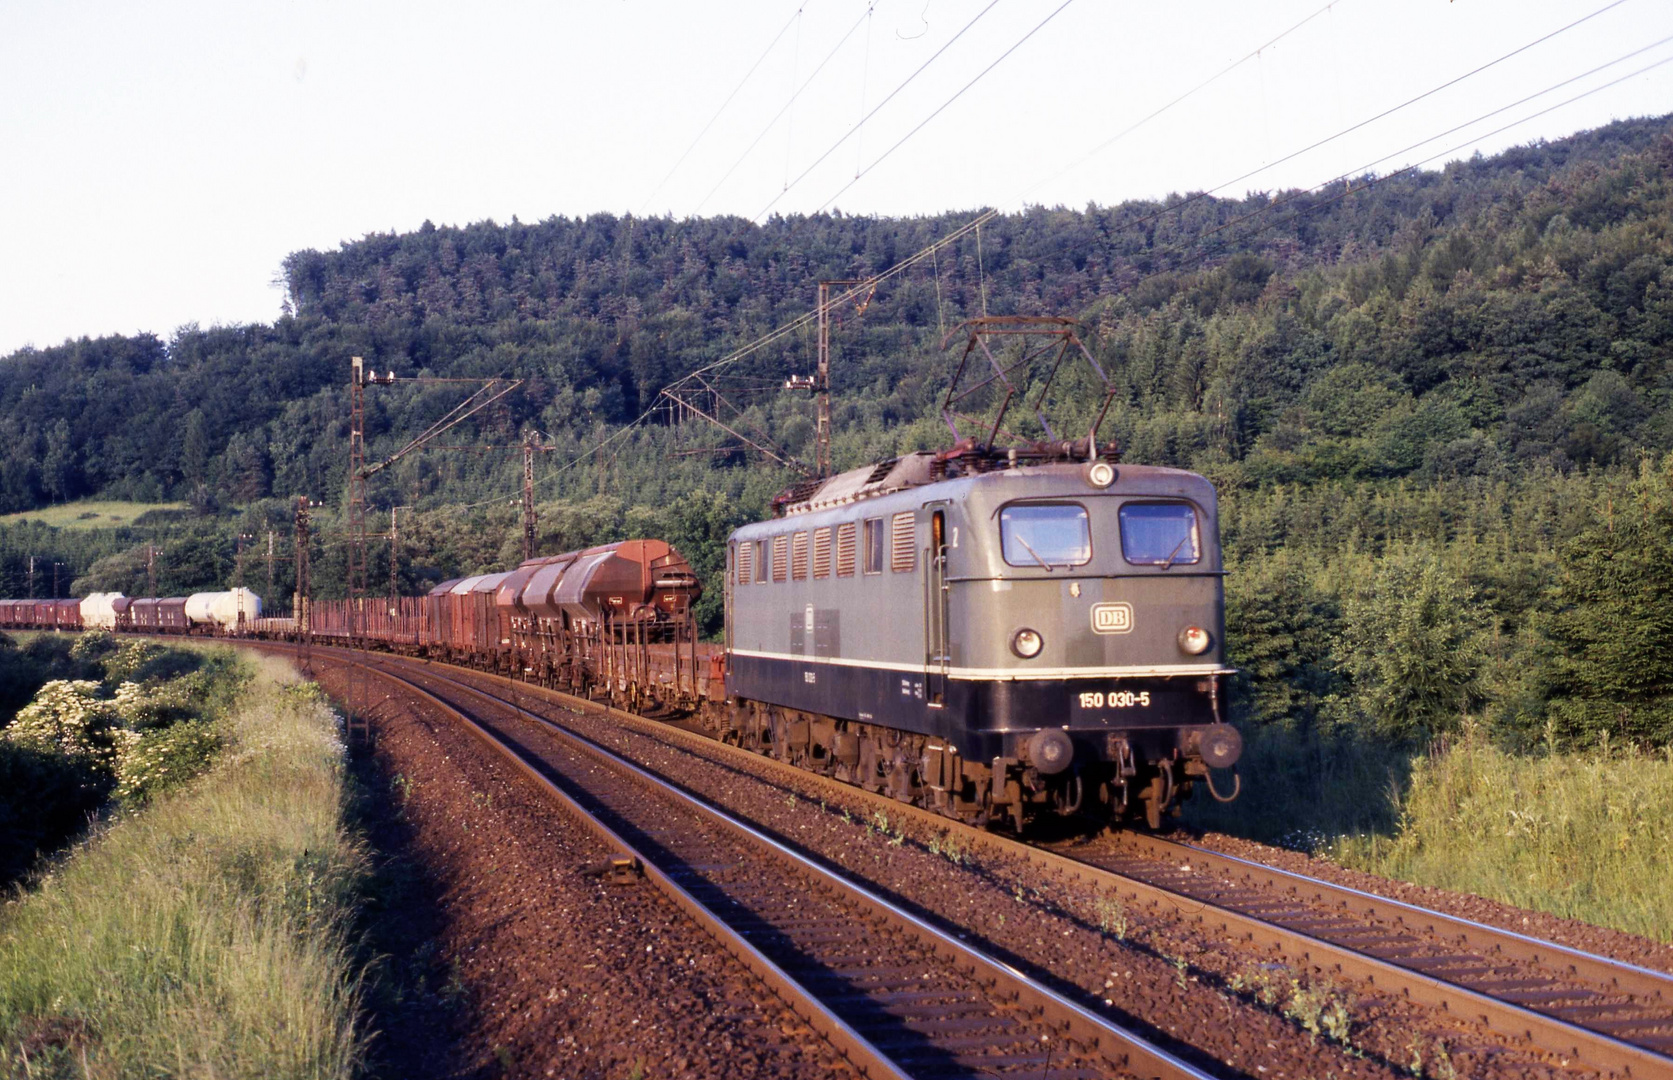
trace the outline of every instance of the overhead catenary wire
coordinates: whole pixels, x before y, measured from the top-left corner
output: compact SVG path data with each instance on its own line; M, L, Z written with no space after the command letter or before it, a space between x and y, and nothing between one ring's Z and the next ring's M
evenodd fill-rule
M789 98L779 112L773 116L692 211L694 216L700 212L750 155L807 88L814 82L822 71L865 22L869 16L869 11L857 19ZM787 145L785 188L789 186L789 149Z
M790 111L786 124L784 175L784 184L788 183L791 158L794 142L794 121L795 117L793 107L796 82L800 74L801 30L800 11L798 11L797 27L792 64L790 86L792 93L786 107Z
M1452 146L1356 188L1350 186L1341 193L1301 209L1285 220L1292 221L1357 193L1416 170L1426 165L1533 120L1673 62L1673 56L1669 56L1624 75L1506 124L1488 132L1473 136ZM1197 241L1216 234L1245 221L1268 214L1305 196L1351 179L1355 175L1363 175L1364 166L1359 172L1343 174L1321 184L1292 195L1262 209L1221 224L1197 237ZM1421 146L1530 100L1583 77L1571 78L1510 105L1502 107L1439 135L1431 137L1412 145ZM1238 238L1245 239L1284 222L1273 222ZM1382 161L1409 151L1408 147L1377 160ZM1607 68L1620 60L1602 66Z
M1159 108L1105 141L1069 168L1076 167L1090 157L1208 87L1228 73L1289 36L1343 0L1331 1L1208 78L1199 82ZM736 348L721 358L697 369L666 387L664 391L743 359L810 325L817 317L817 311L811 311ZM999 215L998 208L988 208L961 227L895 264L870 280L880 282L908 269L927 257L937 259L940 248L955 242ZM586 461L649 419L657 409L654 405L624 427L570 461L548 473L545 479L559 475ZM999 1L993 0L907 79L907 83L932 62ZM859 294L862 286L856 286L833 298L831 304L843 303ZM794 182L799 181L846 140L846 134ZM881 109L903 86L904 82L871 112ZM502 501L497 498L460 508L467 509ZM1013 198L1021 198L1038 183ZM1061 172L1039 183L1048 182ZM785 185L786 193L794 183Z
M829 147L769 202L754 218L758 223L779 200L816 169L872 118L939 58L969 30L995 7L1001 0L991 0L945 43ZM1065 6L1072 1L1065 0Z
M1673 40L1673 35L1630 52L1580 74L1547 87L1535 93L1448 129L1440 133L1418 141L1405 148L1383 156L1304 191L1294 193L1236 220L1243 221L1275 210L1304 195L1336 183L1362 175L1371 168L1389 159L1401 155L1463 129L1477 124L1486 119L1537 98L1569 84L1618 64ZM1172 213L1178 212L1186 206L1210 197L1228 184L1218 187L1195 193L1177 202L1170 203L1143 215L1119 222L1117 228L1126 230L1156 221ZM1201 235L1212 235L1224 229L1223 225ZM1474 137L1471 142L1487 137L1495 133L1488 133L1488 135ZM1364 124L1359 124L1338 134L1343 134ZM1577 21L1566 28L1578 25ZM1429 157L1425 162L1435 160ZM1484 66L1477 71L1486 70Z
M891 155L955 102L978 82L993 70L1074 2L1074 0L1064 0L1061 4L981 71L867 166L856 172L855 176L817 209L823 211L864 176Z
M1171 100L1135 121L1097 145L1070 164L1019 192L1015 199L1020 200L1039 187L1079 167L1113 145L1166 113L1251 60L1258 59L1260 55L1319 17L1334 9L1342 0L1332 0L1264 43L1194 85Z
M1586 15L1475 68L1308 145L1217 185L1192 194L1184 200L1169 207L1169 211L1176 211L1328 144L1405 109L1461 82L1488 70L1619 6L1629 0L1612 0L1612 2Z
M707 134L792 26L797 24L808 0L801 0L791 17L771 40L742 78L666 174L641 204L638 214L643 214L644 210L675 174Z
M874 11L876 6L874 0L866 8L866 32L864 57L861 77L858 115L862 118L855 126L856 140L856 170L859 169L861 146L863 142L863 133L861 129L865 112L865 100L869 74Z

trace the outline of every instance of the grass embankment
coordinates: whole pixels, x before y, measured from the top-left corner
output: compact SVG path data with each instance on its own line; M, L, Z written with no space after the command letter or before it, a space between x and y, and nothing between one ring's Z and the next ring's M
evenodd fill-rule
M104 829L0 915L0 1048L9 1074L36 1076L346 1077L354 1072L363 1047L354 1023L359 991L345 937L364 854L343 826L344 754L333 716L310 685L302 684L278 661L250 661L257 674L225 722L226 750L206 774Z
M1275 729L1250 733L1243 762L1244 790L1238 801L1224 806L1194 795L1186 817L1194 825L1323 855L1343 865L1401 880L1480 895L1513 904L1673 942L1673 778L1673 750L1603 749L1522 755L1503 752L1478 732L1467 730L1447 748L1415 755L1363 737L1302 735Z
M78 529L109 528L132 525L137 519L153 511L190 511L190 503L178 502L151 503L114 500L83 500L53 506L37 510L0 515L0 525L33 522L59 528Z
M1414 762L1410 785L1398 802L1399 817L1392 835L1364 833L1338 837L1321 852L1345 865L1396 878L1466 892L1673 942L1673 757L1673 749L1650 753L1603 750L1529 757L1506 754L1480 739L1467 737L1449 750Z

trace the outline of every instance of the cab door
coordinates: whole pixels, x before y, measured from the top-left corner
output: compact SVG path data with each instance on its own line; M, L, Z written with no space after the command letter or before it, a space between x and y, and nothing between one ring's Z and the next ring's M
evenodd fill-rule
M728 555L723 587L723 641L725 672L730 675L733 643L734 609L734 585L738 572L737 542L733 541L728 544Z
M929 542L924 550L925 674L926 704L931 708L945 707L947 674L950 663L948 619L947 546L945 512L935 507L930 514Z

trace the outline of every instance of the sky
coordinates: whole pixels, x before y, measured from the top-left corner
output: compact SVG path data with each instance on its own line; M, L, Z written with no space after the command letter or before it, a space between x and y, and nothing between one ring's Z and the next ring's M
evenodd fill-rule
M108 333L172 335L179 326L271 322L282 310L281 264L288 253L421 226L614 214L751 217L821 211L898 215L1037 205L1081 207L1213 188L1226 195L1318 185L1342 174L1382 173L1561 136L1623 118L1673 113L1673 61L1673 29L1673 5L1663 0L1289 0L1140 3L1111 0L619 0L432 3L415 0L77 0L0 0L0 354Z

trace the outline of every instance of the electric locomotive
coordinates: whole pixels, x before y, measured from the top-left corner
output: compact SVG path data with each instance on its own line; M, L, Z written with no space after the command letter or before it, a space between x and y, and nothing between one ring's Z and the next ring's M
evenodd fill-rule
M1220 798L1211 770L1235 765L1242 741L1225 719L1223 593L1215 492L1208 480L1189 471L1116 463L1082 440L993 453L964 445L951 451L916 453L796 488L780 498L776 519L744 526L729 537L726 594L726 736L780 758L974 822L1009 815L1018 827L1041 812L1143 816L1152 828L1199 782Z

